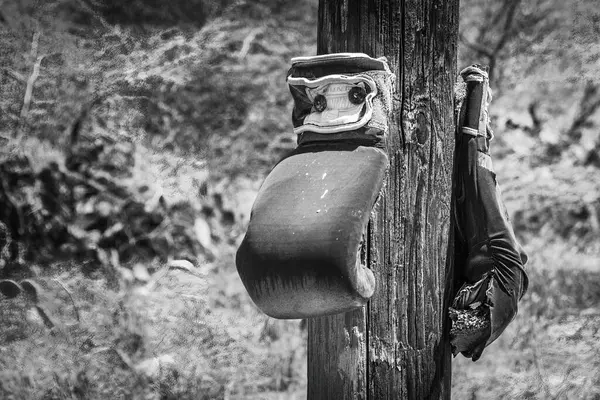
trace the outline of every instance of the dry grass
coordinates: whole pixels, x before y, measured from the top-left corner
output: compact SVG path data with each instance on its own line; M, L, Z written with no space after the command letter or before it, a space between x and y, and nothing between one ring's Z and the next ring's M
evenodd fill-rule
M597 180L591 178L592 170L577 170L580 179L568 178L570 168L557 166L530 168L528 158L514 159L516 143L507 149L511 156L497 159L498 178L509 210L518 218L512 222L523 230L516 233L523 237L529 261L526 266L530 279L530 287L520 303L518 315L498 340L486 348L481 359L475 363L460 356L453 360L453 398L462 399L600 399L600 271L598 262L597 233L581 230L587 234L578 238L573 226L585 226L594 220L552 219L544 209L537 208L539 224L519 219L522 209L535 216L532 200L544 196L556 200L557 206L551 209L550 215L561 207L568 210L569 206L576 205L586 194L594 200L599 192Z
M87 279L71 268L39 280L45 288L47 308L58 323L56 328L48 330L20 298L0 301L0 339L0 397L8 399L95 399L118 398L151 399L304 399L306 380L306 336L296 321L275 321L260 313L250 301L233 268L232 253L226 253L212 265L198 266L195 276L179 270L167 271L156 265L147 281L123 280L120 289L113 291L107 289L102 281ZM518 316L497 341L486 349L481 360L475 363L459 356L453 360L453 397L459 399L597 399L600 394L600 273L576 268L591 261L586 254L571 255L571 264L547 264L548 259L564 261L559 248L530 248L532 259L529 265L531 288L521 303ZM70 300L64 290L54 282L57 277L71 293L81 319L78 323ZM152 359L159 367L143 367Z
M147 399L187 399L242 398L259 393L295 391L305 383L305 361L304 340L297 321L270 321L251 305L233 271L216 273L199 268L195 276L183 271L158 269L147 282L124 283L118 291L109 290L102 281L88 280L73 270L39 280L46 283L54 282L51 278L58 277L71 293L81 319L76 321L73 309L63 295L64 290L54 285L44 285L50 313L58 324L50 330L41 324L34 311L20 298L0 301L2 344L0 348L0 397L8 399L91 399L124 398Z
M600 273L578 269L576 262L582 259L589 263L589 257L581 255L573 260L573 264L564 264L557 268L550 265L536 262L551 256L556 250L549 248L536 256L529 266L531 285L528 292L520 304L520 309L516 318L498 340L488 347L479 361L475 363L459 356L453 362L453 397L460 399L594 399L600 398L600 287Z

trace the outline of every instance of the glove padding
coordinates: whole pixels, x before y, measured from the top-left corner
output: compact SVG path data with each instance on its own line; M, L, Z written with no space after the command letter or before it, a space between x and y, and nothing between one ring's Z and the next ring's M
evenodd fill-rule
M364 305L374 292L376 279L361 255L362 243L372 209L381 191L389 163L384 147L389 113L393 79L385 60L372 58L363 54L344 53L294 59L287 79L294 99L293 123L299 146L275 166L263 183L254 203L247 232L236 255L238 273L251 298L262 311L275 318L304 318L343 312Z

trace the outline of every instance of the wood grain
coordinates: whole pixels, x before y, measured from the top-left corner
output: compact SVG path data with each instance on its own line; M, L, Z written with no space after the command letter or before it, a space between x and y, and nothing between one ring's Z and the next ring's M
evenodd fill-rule
M376 291L367 307L347 314L309 320L308 399L450 399L451 354L447 338L449 329L447 313L452 293L453 257L451 226L451 201L454 146L453 91L456 74L458 15L458 0L387 0L319 0L318 53L363 52L375 57L386 56L396 77L397 91L387 148L390 159L390 170L383 195L374 209L369 227L367 259L377 281Z

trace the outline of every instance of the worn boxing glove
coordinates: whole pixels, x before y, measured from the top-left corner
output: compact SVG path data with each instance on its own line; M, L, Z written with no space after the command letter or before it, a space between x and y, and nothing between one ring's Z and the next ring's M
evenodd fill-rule
M457 259L456 266L464 283L456 295L450 314L453 321L451 341L455 355L460 351L467 357L477 360L485 347L491 343L501 334L517 313L517 304L527 289L528 279L524 267L527 257L516 238L501 197L489 150L489 143L493 136L489 125L488 108L491 97L487 72L479 66L474 65L460 72L464 83L462 101L457 126L456 161L456 173L457 193L455 201L457 236L458 240L457 255L463 254L462 260Z
M242 281L255 304L268 315L278 318L303 318L342 312L364 305L374 291L375 284L374 275L360 256L361 243L372 209L381 190L389 162L384 147L392 95L393 77L385 60L357 53L342 53L318 56L293 58L287 81L294 100L292 119L295 132L298 136L298 147L277 164L263 182L253 206L247 231L236 256L236 265Z

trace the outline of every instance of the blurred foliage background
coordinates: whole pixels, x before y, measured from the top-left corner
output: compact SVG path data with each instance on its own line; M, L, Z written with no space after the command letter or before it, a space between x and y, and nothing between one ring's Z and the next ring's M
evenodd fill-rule
M151 0L0 0L0 345L0 397L8 399L148 399L304 399L307 373L304 322L272 320L261 314L246 295L235 270L234 255L248 220L250 207L262 179L278 159L295 146L290 119L292 101L284 81L291 56L316 54L316 0L175 0L170 2ZM496 135L491 147L499 182L516 230L530 256L531 288L522 301L518 317L476 364L458 357L453 362L453 394L455 398L600 399L600 134L600 11L593 0L563 2L556 0L462 0L461 4L459 68L476 62L490 65L494 96L490 111Z

